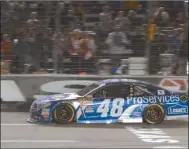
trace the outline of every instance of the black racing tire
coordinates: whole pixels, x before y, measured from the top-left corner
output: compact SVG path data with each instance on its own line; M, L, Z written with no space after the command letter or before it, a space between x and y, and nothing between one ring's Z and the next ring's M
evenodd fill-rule
M55 122L61 124L65 124L72 123L75 119L75 110L73 106L71 104L67 103L62 103L64 104L59 105L54 109L53 114L53 118Z
M159 104L152 104L148 105L145 109L143 113L143 122L149 124L158 124L162 123L165 117L165 111L163 107Z

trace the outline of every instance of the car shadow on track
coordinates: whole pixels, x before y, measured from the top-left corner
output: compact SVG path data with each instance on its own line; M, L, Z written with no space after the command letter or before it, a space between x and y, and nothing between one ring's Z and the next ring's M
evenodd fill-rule
M38 125L43 125L47 127L62 127L66 128L64 127L72 128L70 127L75 128L112 128L121 129L129 126L143 128L188 128L188 121L168 120L170 121L165 121L160 124L153 125L141 123L135 124L137 123L127 124L120 123L110 124L79 124L75 123L71 124L56 124L54 123L50 125L48 124L40 124Z

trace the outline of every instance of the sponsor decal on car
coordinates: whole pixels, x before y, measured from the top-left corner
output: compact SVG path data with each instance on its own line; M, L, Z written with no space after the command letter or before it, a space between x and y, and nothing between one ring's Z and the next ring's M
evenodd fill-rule
M188 100L188 96L186 95L182 95L180 98L183 103L184 103Z
M87 104L92 104L93 100L92 98L84 97L80 98L78 100L81 106L85 106Z
M165 95L165 91L163 90L157 90L157 94L160 95Z
M174 105L176 106L172 106L168 108L168 114L187 114L188 112L188 107L187 106L179 105Z
M49 115L50 109L42 109L41 116L42 114L42 116L45 120L49 120Z
M85 110L86 113L90 113L94 112L94 108L93 105L88 105Z
M44 115L49 115L50 109L42 109L42 110L41 114Z
M92 96L91 98L85 97L81 97L83 98L79 98L78 101L83 102L91 102L92 100Z
M92 105L86 105L88 104L92 104L93 100L91 96L91 98L87 97L81 97L83 98L79 98L78 100L80 104L80 109L83 117L86 117L85 112L90 112L91 111L92 113L91 108L90 106Z
M173 95L169 96L157 96L141 97L128 97L126 98L127 102L127 104L146 104L161 103L171 103L178 102L180 101L180 97L177 95Z

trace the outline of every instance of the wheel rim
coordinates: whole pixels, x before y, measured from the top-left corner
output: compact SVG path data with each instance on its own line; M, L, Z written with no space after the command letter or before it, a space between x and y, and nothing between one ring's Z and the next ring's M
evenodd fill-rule
M61 106L57 108L55 113L56 117L57 120L61 122L65 122L70 120L72 116L73 112L72 114L72 109L70 107L66 106Z
M161 121L163 116L163 112L157 107L153 106L151 107L147 110L147 112L146 119L151 122L153 123L157 123Z

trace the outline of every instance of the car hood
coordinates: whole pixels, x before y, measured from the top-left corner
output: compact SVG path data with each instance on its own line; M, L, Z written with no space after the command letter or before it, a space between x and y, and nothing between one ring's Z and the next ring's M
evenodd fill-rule
M75 93L65 93L63 94L57 94L51 95L47 95L36 97L36 100L33 102L38 103L44 103L44 104L49 102L63 100L74 100L80 97L82 97Z
M75 93L65 93L63 94L59 94L51 95L50 98L53 98L55 100L73 100L79 98L77 97L82 97Z

